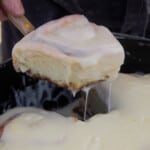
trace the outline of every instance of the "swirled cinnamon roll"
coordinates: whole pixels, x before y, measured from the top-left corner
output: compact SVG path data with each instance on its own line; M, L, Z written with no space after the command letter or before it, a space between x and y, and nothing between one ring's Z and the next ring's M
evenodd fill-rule
M70 15L57 20L52 21L45 24L34 31L25 37L14 46L12 55L13 59L13 63L16 71L21 72L25 72L31 76L49 80L50 81L55 83L60 86L69 88L73 90L78 90L85 86L89 85L96 82L116 78L120 69L120 67L123 63L124 59L124 53L123 49L121 45L112 34L106 27L97 25L93 23L89 22L87 18L81 15Z

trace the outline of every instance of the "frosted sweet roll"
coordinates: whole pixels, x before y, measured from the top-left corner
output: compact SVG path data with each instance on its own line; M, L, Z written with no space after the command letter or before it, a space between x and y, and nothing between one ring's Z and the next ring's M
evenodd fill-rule
M12 54L13 62L16 71L26 73L32 76L48 80L55 83L60 86L69 88L76 91L83 87L99 81L116 78L120 69L120 67L123 63L124 59L124 53L123 49L121 45L112 34L106 27L97 25L93 23L89 22L87 18L81 15L70 15L72 16L67 16L60 19L49 22L40 27L25 37L14 46Z

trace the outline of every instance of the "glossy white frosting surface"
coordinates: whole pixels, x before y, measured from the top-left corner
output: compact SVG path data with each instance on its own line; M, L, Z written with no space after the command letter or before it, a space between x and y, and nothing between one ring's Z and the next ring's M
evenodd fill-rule
M136 76L130 75L120 74L118 79L112 83L112 111L108 114L99 114L93 117L85 122L79 121L75 121L74 119L65 117L53 112L45 112L41 110L25 109L21 115L12 121L6 126L2 136L0 140L0 149L3 150L45 150L53 149L54 150L121 150L150 150L150 83L150 75L140 76ZM98 88L104 91L103 94L107 91L107 83L102 83ZM21 111L19 110L15 110L10 113L5 114L5 118L10 115L10 116L14 113ZM4 120L4 116L0 116L0 124Z
M53 54L58 56L68 56L72 59L75 58L80 59L82 60L81 64L84 60L88 63L88 61L86 61L90 59L89 63L95 62L102 57L106 55L118 55L118 65L122 64L124 60L124 53L123 49L121 45L118 41L106 27L97 25L93 23L89 22L89 21L85 16L79 15L70 15L57 20L51 21L43 25L35 30L35 31L28 35L24 38L17 44L16 45L14 49L18 48L27 50L33 47L33 49L40 49L46 53Z

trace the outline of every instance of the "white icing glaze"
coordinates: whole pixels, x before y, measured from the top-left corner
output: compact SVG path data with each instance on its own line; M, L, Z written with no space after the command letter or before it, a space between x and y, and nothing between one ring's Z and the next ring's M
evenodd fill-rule
M4 132L0 141L0 150L20 150L20 148L23 150L47 150L51 149L56 150L109 150L150 150L150 141L149 143L150 135L150 99L150 75L141 76L138 77L124 74L120 74L118 79L112 83L112 111L108 114L99 114L84 122L80 121L74 121L70 118L66 118L62 116L52 112L45 112L41 110L27 109L22 115L11 122L6 126ZM99 92L103 87L103 93L102 94L108 93L108 83L104 83L96 87ZM12 112L4 115L6 116L12 114L13 110ZM4 116L0 117L0 123L3 117Z
M95 57L99 58L106 55L111 53L114 54L118 53L122 55L122 60L124 56L122 45L121 47L121 45L106 27L97 25L88 21L87 18L81 15L70 15L72 16L67 16L59 20L56 20L49 22L35 30L36 31L32 33L27 36L21 41L19 45L24 48L24 41L31 44L37 43L38 44L33 46L37 47L40 45L42 50L43 49L49 53L48 51L54 51L52 50L54 47L55 52L60 54L62 55L66 55L70 57L76 57L80 58ZM42 45L47 47L43 48L42 49ZM90 61L95 61L95 59L94 59Z
M78 92L70 89L73 95L73 97L75 97L77 93Z
M96 84L91 84L93 85L87 86L82 88L82 90L85 94L85 100L84 113L83 119L85 122L86 118L86 114L88 105L88 98L90 90L96 87Z
M84 111L84 115L83 119L85 122L86 118L86 115L88 103L88 96L90 91L92 87L90 85L89 87L85 87L82 89L85 93L85 102Z
M52 45L58 49L58 50L66 55L69 55L77 57L94 56L98 53L102 55L108 54L111 50L114 53L119 53L122 48L120 44L106 28L102 26L98 26L94 24L89 22L84 16L76 15L75 15L71 17L64 17L64 20L60 20L51 22L37 29L36 34L33 38L33 40L41 42L43 42L48 45Z
M112 82L109 83L108 95L107 102L108 112L112 111L111 110L111 97L112 93L111 95L112 89Z

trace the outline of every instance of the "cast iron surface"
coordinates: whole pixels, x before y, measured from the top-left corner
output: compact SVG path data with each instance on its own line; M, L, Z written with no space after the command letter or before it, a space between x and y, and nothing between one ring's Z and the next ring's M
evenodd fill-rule
M16 73L13 68L11 59L5 62L1 65L0 66L0 114L4 113L7 110L14 107L19 106L30 106L39 107L48 110L52 110L65 106L74 100L72 95L71 92L65 89L61 88L59 88L55 85L48 83L47 81L35 80L29 77L19 73ZM150 41L142 39L126 38L119 37L119 39L123 46L125 50L126 56L125 62L121 69L121 72L130 73L140 72L143 73L150 73Z
M9 60L8 60L0 66L0 114L4 113L6 111L11 108L13 108L17 106L28 106L39 107L48 110L52 110L60 108L65 106L74 100L71 92L70 91L66 89L60 88L55 85L43 80L36 80L29 77L20 73L16 73L14 69L13 68L11 59Z
M125 60L124 64L121 69L121 72L128 73L134 73L138 72L145 73L150 73L150 40L148 39L136 37L122 35L118 37L118 34L117 36L120 42L123 46L125 50Z

